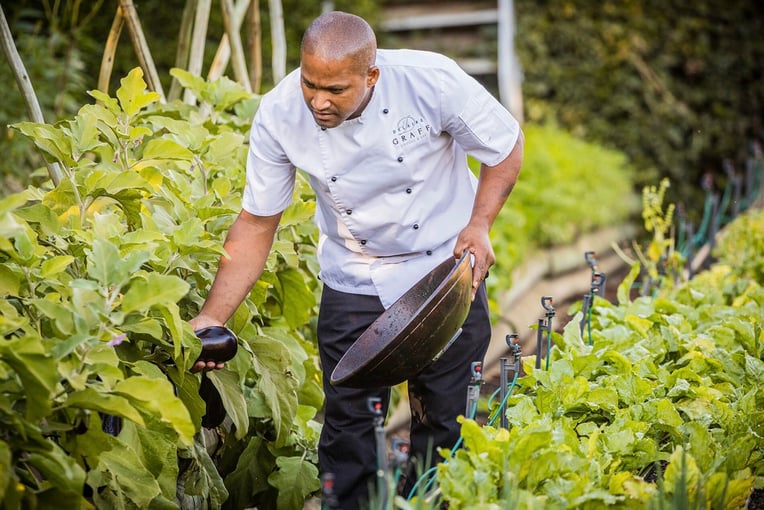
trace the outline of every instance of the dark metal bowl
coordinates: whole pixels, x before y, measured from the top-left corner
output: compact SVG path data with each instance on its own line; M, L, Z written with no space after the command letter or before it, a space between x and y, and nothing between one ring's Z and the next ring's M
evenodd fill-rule
M416 375L438 358L458 335L469 311L471 302L472 268L469 254L465 253L457 263L451 258L445 260L419 281L373 322L345 353L331 375L332 385L366 388L396 385Z

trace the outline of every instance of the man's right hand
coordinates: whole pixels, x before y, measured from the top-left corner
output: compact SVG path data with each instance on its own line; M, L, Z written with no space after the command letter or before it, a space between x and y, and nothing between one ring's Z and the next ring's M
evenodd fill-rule
M224 246L227 256L221 257L217 273L204 304L198 316L188 321L195 331L212 326L223 326L248 295L252 287L261 275L265 266L282 213L269 216L257 216L242 210L229 230ZM222 368L222 363L197 361L192 368L193 372Z
M199 315L188 321L195 331L208 327L215 326L224 326L220 322L203 315ZM211 370L220 369L224 368L225 364L223 363L217 363L213 361L209 361L197 360L190 369L192 373Z

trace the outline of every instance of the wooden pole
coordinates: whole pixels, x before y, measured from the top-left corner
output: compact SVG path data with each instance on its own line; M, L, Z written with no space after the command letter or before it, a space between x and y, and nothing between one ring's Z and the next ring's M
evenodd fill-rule
M229 42L228 28L226 26L226 32L221 39L206 78L211 81L217 79L224 74L226 68L231 57L232 48ZM231 28L237 35L240 33L242 23L246 16L251 3L250 0L237 0L234 10L234 16L230 19L234 22ZM244 69L246 69L246 63L244 60L244 54L240 38L239 45L241 54L240 57L243 62ZM238 76L236 80L240 80ZM251 84L247 87L251 88Z
M233 0L221 0L221 4L224 24L230 48L234 74L236 81L243 85L248 92L252 92L248 77L248 73L241 40L240 31L241 22L244 16L239 16L234 7ZM246 2L242 0L243 9L246 13Z
M204 50L211 6L211 0L198 0L191 43L191 48L189 58L188 70L192 75L201 76L202 72L204 54ZM188 104L196 104L196 99L193 93L187 89L184 94L184 102Z
M187 69L189 58L193 26L193 20L196 7L196 0L187 0L184 6L179 32L178 45L176 52L175 65L176 68ZM183 90L179 81L173 76L167 98L168 101L173 101L180 98Z
M39 124L44 124L45 122L39 103L28 75L26 69L14 43L11 31L1 5L0 6L0 41L2 45L4 53L13 73L20 91L22 94L28 113L32 121ZM51 163L45 162L52 182L57 186L60 182L62 177L62 171L58 163L54 162Z
M272 65L274 84L276 84L286 75L286 40L284 24L283 11L281 0L269 0L271 31L273 49L272 56Z
M261 87L262 75L262 29L260 15L260 4L259 0L251 0L247 17L247 36L248 54L251 62L250 71L250 80L252 89L255 93L259 93Z
M156 68L145 38L135 6L131 0L119 0L119 5L122 9L130 36L138 59L145 76L148 88L158 93L162 101L166 100Z
M98 90L106 94L109 94L109 85L110 79L113 69L115 55L122 29L124 25L124 18L121 7L118 6L105 44L104 52L101 63L98 80Z

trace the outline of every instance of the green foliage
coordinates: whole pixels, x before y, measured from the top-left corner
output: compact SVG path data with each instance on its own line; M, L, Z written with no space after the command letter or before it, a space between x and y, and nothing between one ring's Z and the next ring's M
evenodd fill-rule
M746 155L749 140L761 140L760 119L764 101L760 63L764 57L764 41L759 35L762 28L762 3L750 2L635 0L619 2L542 2L523 0L514 3L518 21L516 44L523 71L527 121L532 122L551 117L557 119L563 127L590 140L596 140L624 151L640 171L638 185L643 186L667 176L674 183L672 201L703 202L698 186L705 171L720 174L724 157L739 162Z
M74 115L81 104L87 100L86 91L96 88L105 43L117 8L117 1L82 2L75 0L41 3L35 0L17 0L3 5L18 49L47 121L52 122ZM9 93L0 104L0 195L19 191L39 176L46 177L44 170L33 175L32 170L42 166L41 158L29 140L5 126L28 118L21 96L8 66L0 56L0 86ZM165 91L170 89L170 70L175 66L181 15L187 0L143 0L135 4L142 27ZM287 48L287 72L299 66L299 41L309 22L322 11L321 0L283 0ZM114 91L119 85L115 77L127 75L138 63L125 26L117 46L111 83ZM271 66L272 52L269 4L261 0L263 77L262 91L268 90L273 84ZM208 43L204 49L204 70L210 67L224 30L219 2L213 2L207 31ZM335 8L358 14L376 24L379 8L373 0L336 0ZM247 32L242 27L242 39L246 42Z
M744 508L751 490L764 482L764 395L761 383L764 372L764 288L756 281L755 273L718 264L676 288L661 288L656 295L623 300L617 306L597 297L593 317L593 346L581 337L578 314L556 337L549 370L535 370L533 357L524 359L525 376L518 381L521 391L510 397L507 413L508 431L463 420L464 447L438 467L438 483L449 508L489 508L493 506L517 508L707 508ZM746 237L728 248L738 251ZM748 220L740 219L741 230Z
M639 246L637 242L633 242L633 249L638 258L643 276L640 285L643 294L647 294L661 287L668 288L683 279L685 259L675 246L674 231L674 219L675 205L671 203L664 205L666 194L670 184L668 179L663 179L659 186L647 186L643 188L642 201L642 215L645 231L652 235L645 249ZM619 302L626 301L619 297Z
M523 127L525 135L525 157L518 181L505 207L497 218L491 233L498 261L489 283L507 289L511 287L511 272L531 254L533 249L570 244L583 233L629 221L638 208L638 201L632 190L635 172L622 153L580 139L553 125L528 124Z
M316 468L317 412L323 402L315 347L307 320L316 305L315 231L310 220L314 205L302 199L308 187L302 182L279 230L264 274L229 324L241 339L238 354L224 369L207 375L220 394L227 418L217 430L219 444L213 448L200 426L206 403L199 397L200 375L188 372L202 347L186 321L197 313L223 253L222 240L240 207L246 152L246 134L258 101L226 78L214 83L199 82L180 70L176 73L204 102L199 108L181 104L158 104L158 95L147 90L140 70L134 69L122 81L114 97L91 91L96 103L83 106L74 118L51 125L20 123L13 126L64 168L65 177L56 188L48 182L0 200L0 332L5 339L0 347L0 455L5 508L22 508L57 498L56 508L79 508L87 497L100 508L171 508L191 498L212 508L279 505L283 508L301 508L305 498L319 488ZM120 417L123 426L117 435L105 434L102 420ZM257 463L237 463L256 447Z
M67 24L62 12L47 11L47 15L42 9L20 4L2 7L13 30L14 42L21 57L45 117L49 121L54 121L75 113L86 97L86 92L91 77L85 69L86 52L93 47L92 43L82 31L89 21L88 12L79 12L80 7L67 2L56 3L56 7L62 11L69 11L74 27ZM32 170L42 165L42 159L29 139L19 136L8 124L29 118L22 96L4 55L0 59L0 83L6 94L0 105L0 196L23 189L27 183L32 182ZM68 8L63 8L61 4L68 4Z
M761 285L764 285L764 259L762 255L764 251L764 211L760 210L751 210L737 218L729 227L722 231L717 245L714 250L714 254L722 264L729 266L731 270L737 274L748 275Z

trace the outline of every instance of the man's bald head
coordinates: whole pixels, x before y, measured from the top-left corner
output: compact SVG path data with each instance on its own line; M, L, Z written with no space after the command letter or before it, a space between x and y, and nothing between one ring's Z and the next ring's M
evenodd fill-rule
M314 20L307 29L303 37L301 47L301 56L310 55L316 56L325 61L340 61L350 58L359 73L364 73L375 63L377 45L375 34L367 22L362 18L345 12L333 11L324 14Z

